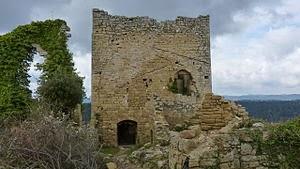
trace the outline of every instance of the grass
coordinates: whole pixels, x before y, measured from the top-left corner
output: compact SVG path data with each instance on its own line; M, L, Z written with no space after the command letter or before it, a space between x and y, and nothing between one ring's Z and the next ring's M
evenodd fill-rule
M104 147L99 151L101 152L108 155L108 154L111 155L115 155L121 150L117 147Z

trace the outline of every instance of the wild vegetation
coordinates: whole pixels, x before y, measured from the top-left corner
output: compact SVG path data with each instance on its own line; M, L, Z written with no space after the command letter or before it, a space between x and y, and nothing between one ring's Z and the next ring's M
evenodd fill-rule
M69 29L64 20L49 20L42 22L36 22L26 25L20 26L11 32L0 37L0 143L0 168L36 168L47 169L76 168L80 169L105 168L104 162L100 153L101 145L96 131L87 127L80 128L74 125L70 117L77 104L81 104L84 95L83 84L83 78L78 75L74 67L72 56L67 47L68 34L67 33ZM36 66L42 73L37 91L38 95L38 99L33 99L29 87L29 77L28 70L35 54L41 50L46 51L44 62Z
M257 153L266 154L268 158L269 163L275 168L283 168L296 169L300 168L300 118L296 118L282 123L275 124L271 124L264 130L265 134L260 130L255 130L251 132L257 148Z
M59 88L66 90L76 85L77 93L71 92L69 97L76 96L72 104L67 103L66 105L71 109L75 107L74 104L81 103L81 99L83 95L83 90L82 79L75 71L72 56L67 47L67 42L68 38L67 33L69 29L64 20L48 20L43 22L33 22L30 24L17 27L15 30L0 37L0 91L1 95L0 100L0 120L2 121L10 118L23 120L29 114L33 102L29 88L29 77L28 73L29 67L33 59L34 54L38 52L37 45L47 52L45 60L42 64L37 65L38 70L42 70L42 74L40 82L44 87L40 87L39 94L40 99L49 103L54 100L52 99L45 90L50 89L50 86L57 85L53 83L59 74L67 75L72 82L69 86L67 82ZM54 86L57 88L60 86Z
M85 169L106 168L100 150L101 145L99 141L97 133L94 129L88 128L81 128L75 127L69 120L56 118L50 115L40 114L40 113L8 129L3 129L0 133L0 168L3 167L7 169L12 168L28 168L51 169Z

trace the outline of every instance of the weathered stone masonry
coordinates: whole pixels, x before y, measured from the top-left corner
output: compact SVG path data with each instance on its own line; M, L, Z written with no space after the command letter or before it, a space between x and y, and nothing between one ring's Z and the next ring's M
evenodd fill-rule
M205 93L211 93L210 35L209 28L209 16L200 16L196 18L178 17L173 21L167 21L159 22L148 17L135 17L113 16L102 10L95 9L93 10L92 75L92 111L93 113L92 122L100 131L104 142L111 145L117 145L117 124L124 120L131 120L137 122L137 144L148 142L152 140L151 135L155 137L155 132L154 127L156 115L154 96L159 98L160 102L173 103L173 109L177 109L176 105L191 105L192 109L188 113L192 113L199 109L199 104L203 98ZM190 73L192 79L189 83L189 96L172 93L168 87L175 78L180 78L175 74L181 70Z

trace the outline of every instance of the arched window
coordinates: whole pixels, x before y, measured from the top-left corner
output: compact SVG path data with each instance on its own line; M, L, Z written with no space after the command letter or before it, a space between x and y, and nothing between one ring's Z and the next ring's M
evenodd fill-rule
M177 72L176 75L175 79L177 88L177 92L184 95L190 95L191 93L190 86L192 81L192 77L190 73L188 71L184 70L181 70Z

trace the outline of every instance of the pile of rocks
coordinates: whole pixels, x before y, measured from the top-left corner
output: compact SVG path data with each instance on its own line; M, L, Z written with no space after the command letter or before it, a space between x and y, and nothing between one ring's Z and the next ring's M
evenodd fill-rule
M132 162L135 164L140 166L140 168L147 169L168 169L168 156L169 148L168 146L164 146L158 145L153 146L149 143L147 144L144 145L144 146L137 150L132 153L129 158L131 162Z
M253 124L253 126L249 128L238 128L240 124L233 122L220 130L207 132L201 130L199 126L188 127L190 129L179 132L171 132L171 142L169 152L169 167L173 169L181 169L184 160L188 157L190 158L190 167L194 169L218 168L223 169L267 169L269 164L265 155L257 151L257 145L252 137L251 132L255 131L261 134L265 134L263 128L264 127L262 123Z

